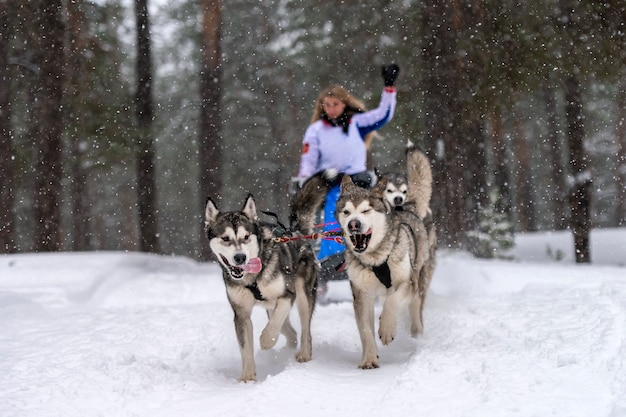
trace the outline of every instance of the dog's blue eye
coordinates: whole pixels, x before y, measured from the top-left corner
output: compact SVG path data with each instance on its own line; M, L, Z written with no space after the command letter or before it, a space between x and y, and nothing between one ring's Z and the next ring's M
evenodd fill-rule
M231 239L227 236L223 236L221 239L225 242L229 242L230 240Z

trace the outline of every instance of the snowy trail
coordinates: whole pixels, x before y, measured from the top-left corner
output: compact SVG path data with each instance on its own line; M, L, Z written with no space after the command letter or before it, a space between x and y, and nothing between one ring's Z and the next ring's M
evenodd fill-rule
M466 255L442 252L425 309L425 334L412 340L403 326L391 346L380 346L381 369L364 371L357 368L362 351L353 316L349 286L344 282L331 282L330 294L336 302L317 308L312 324L314 359L301 365L282 340L270 351L259 351L258 335L266 320L260 309L253 314L258 382L253 384L236 383L241 364L230 311L218 267L181 258L136 254L109 253L2 256L0 264L0 417L92 416L238 416L253 415L291 416L400 415L451 416L626 416L626 268L618 265L577 266L571 263L486 261L473 259ZM292 322L297 329L298 315L292 312Z

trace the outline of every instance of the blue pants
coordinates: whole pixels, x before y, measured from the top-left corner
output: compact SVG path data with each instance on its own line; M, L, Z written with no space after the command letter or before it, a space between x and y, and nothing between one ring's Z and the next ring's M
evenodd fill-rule
M324 225L323 232L339 229L340 227L335 218L336 203L339 197L340 191L340 185L336 185L327 192L324 208ZM339 253L343 253L345 249L344 245L331 240L322 239L320 250L317 257L320 261L327 257Z

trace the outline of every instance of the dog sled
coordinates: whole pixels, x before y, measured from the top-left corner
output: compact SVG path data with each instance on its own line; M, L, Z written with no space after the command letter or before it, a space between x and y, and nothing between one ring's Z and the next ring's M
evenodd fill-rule
M313 239L312 245L321 266L318 280L322 293L328 281L348 280L348 276L345 270L344 259L345 248L340 225L334 219L335 206L339 193L339 185L344 175L334 172L324 171L314 175L302 182L300 178L292 178L290 185L291 204L289 221L291 230L296 230ZM364 188L369 188L375 184L376 178L372 172L367 171L349 176L355 184Z

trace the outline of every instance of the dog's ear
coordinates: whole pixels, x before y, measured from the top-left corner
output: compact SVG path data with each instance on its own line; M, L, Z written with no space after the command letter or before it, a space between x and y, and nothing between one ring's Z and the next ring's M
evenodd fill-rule
M386 215L392 210L392 206L391 202L387 199L385 195L388 182L388 177L386 176L381 178L379 182L373 187L372 187L370 191L372 196L379 199L384 205L386 209Z
M211 223L215 222L216 219L219 213L219 211L216 206L212 199L209 196L206 201L205 210L205 226L208 227Z
M345 193L349 192L355 188L356 187L350 176L351 175L344 175L340 186L340 191L341 193Z
M388 178L384 176L377 182L375 186L371 188L371 192L375 195L378 196L383 197L386 189L387 188Z
M256 209L256 205L254 201L253 196L252 194L248 194L244 206L242 210L242 213L251 220L256 221L258 218Z

